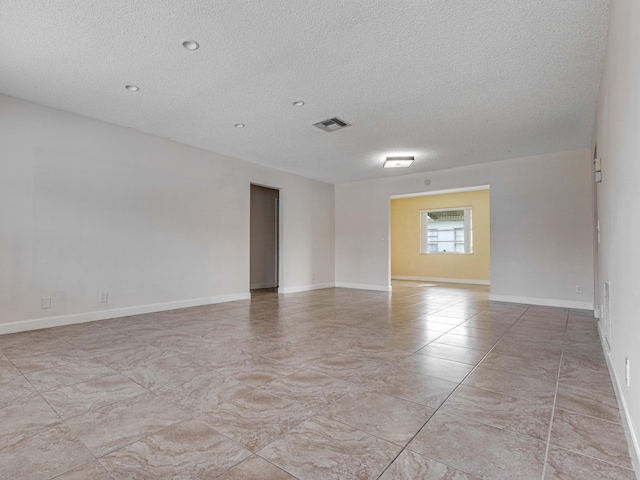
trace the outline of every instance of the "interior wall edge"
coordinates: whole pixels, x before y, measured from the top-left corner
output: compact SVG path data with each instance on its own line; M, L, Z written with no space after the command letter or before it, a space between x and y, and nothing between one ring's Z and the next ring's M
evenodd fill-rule
M530 297L495 294L490 293L489 298L490 301L496 301L512 303L535 305L543 306L578 309L585 310L593 310L594 308L593 302L583 301L576 301L560 299Z
M364 284L350 283L336 282L335 286L338 288L344 288L357 289L378 291L391 292L392 288L389 284L388 286L380 285Z
M97 321L134 315L144 314L190 307L194 307L241 300L250 299L250 292L238 293L176 301L111 309L73 314L39 318L23 320L5 323L0 323L0 335L40 329Z
M330 283L325 283L308 285L304 285L288 287L279 288L278 291L279 294L288 294L308 291L322 289L330 288L334 288L335 284L332 282L328 282Z

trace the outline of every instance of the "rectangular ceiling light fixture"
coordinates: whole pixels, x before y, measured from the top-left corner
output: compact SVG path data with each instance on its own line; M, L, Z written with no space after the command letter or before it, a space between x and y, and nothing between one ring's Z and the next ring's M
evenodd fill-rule
M387 157L384 163L384 168L409 168L414 161L414 156L405 156L403 157Z

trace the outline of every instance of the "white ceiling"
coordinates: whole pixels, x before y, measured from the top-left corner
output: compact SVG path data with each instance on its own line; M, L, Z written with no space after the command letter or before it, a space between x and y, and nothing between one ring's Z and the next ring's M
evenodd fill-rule
M338 183L412 173L590 146L608 22L609 0L320 0L260 0L1 0L0 5L0 92L242 159L332 183ZM409 169L382 170L385 155L415 154L416 160ZM354 125L329 134L311 125L335 115ZM190 52L181 46L188 38L200 42L200 50ZM126 84L140 85L139 93L125 90ZM295 100L305 100L305 107L291 106ZM246 123L246 128L234 128L235 123Z

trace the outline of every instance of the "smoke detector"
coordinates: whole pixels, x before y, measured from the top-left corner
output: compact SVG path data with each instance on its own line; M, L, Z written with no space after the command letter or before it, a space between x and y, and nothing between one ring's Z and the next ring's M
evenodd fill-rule
M352 125L342 120L337 117L334 117L327 120L322 121L314 124L313 125L327 132L332 132Z

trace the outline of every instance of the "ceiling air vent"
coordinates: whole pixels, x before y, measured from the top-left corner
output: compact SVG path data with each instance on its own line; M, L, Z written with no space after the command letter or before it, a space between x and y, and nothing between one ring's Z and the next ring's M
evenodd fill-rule
M313 125L323 130L328 132L332 132L352 125L336 117L333 118L316 123Z

